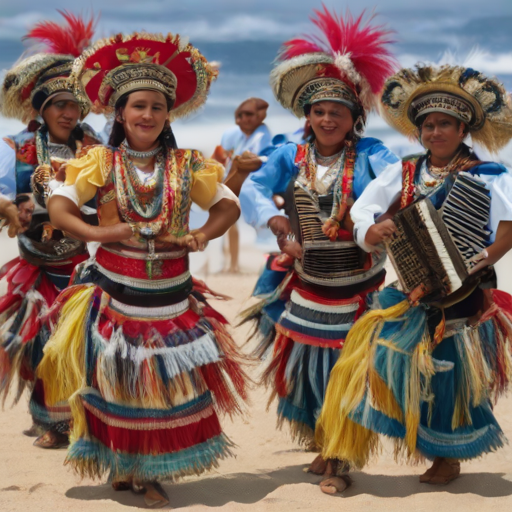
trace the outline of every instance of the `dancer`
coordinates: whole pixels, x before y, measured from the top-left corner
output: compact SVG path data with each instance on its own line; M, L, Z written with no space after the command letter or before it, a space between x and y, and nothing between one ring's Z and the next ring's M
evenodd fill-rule
M360 319L349 332L341 357L332 372L322 413L317 426L317 439L338 472L321 484L323 492L332 493L346 488L348 467L362 468L379 448L379 433L395 439L396 452L409 460L421 458L433 459L433 464L420 478L420 482L445 485L460 474L460 461L472 459L500 448L506 439L494 416L491 404L507 389L511 376L512 297L497 289L491 265L500 259L512 246L512 176L502 165L480 161L474 151L463 142L467 135L493 153L512 138L512 114L503 85L472 69L456 66L438 67L419 65L414 69L404 69L387 81L381 100L384 116L390 125L409 137L416 134L427 151L424 155L404 159L403 167L389 169L370 184L351 210L357 242L368 251L385 241L399 278L399 285L391 285L379 294L380 307ZM374 216L386 212L386 221L374 224ZM389 217L400 208L393 220Z
M260 292L267 294L259 304L243 313L244 321L255 320L263 340L255 352L260 357L271 350L270 362L262 379L272 390L270 401L278 397L278 427L285 422L290 424L292 435L299 443L313 449L315 423L321 407L330 372L336 361L350 326L367 309L372 292L383 283L385 254L375 254L368 257L353 241L348 211L353 201L373 179L399 160L380 141L362 136L367 114L374 105L375 96L393 69L393 60L385 45L389 42L389 31L363 24L362 17L340 19L325 9L313 19L327 41L326 46L319 46L318 38L291 40L285 44L278 66L272 71L271 80L277 100L299 118L305 116L311 124L312 142L302 144L288 143L275 150L262 168L251 175L242 188L241 199L248 205L246 219L254 226L269 226L276 236L283 255L270 261L270 270L259 280ZM285 194L287 217L281 214L271 198L276 194ZM325 466L320 456L309 469L322 475Z
M66 461L80 474L98 478L108 471L110 481L116 490L143 487L147 504L163 506L169 499L157 481L199 473L216 466L219 459L231 454L232 444L221 429L217 413L240 413L246 394L246 378L240 366L236 345L226 330L224 318L210 307L193 283L188 267L188 251L203 250L210 239L220 236L239 218L238 198L221 183L224 167L212 160L205 160L198 151L177 149L168 118L176 119L202 106L216 73L198 50L177 35L136 34L118 35L99 41L74 67L80 90L101 112L115 111L115 120L109 146L95 146L83 158L71 161L66 168L66 185L55 191L48 204L53 223L82 240L102 242L93 264L85 266L76 280L94 284L78 284L61 293L51 314L57 324L38 371L44 381L55 373L48 395L53 402L70 397L73 416L71 443ZM98 203L99 227L88 226L80 219L78 207L96 195ZM211 213L203 228L188 233L188 216L192 200Z
M42 383L34 380L34 371L41 358L45 337L38 318L53 302L60 290L66 287L75 265L88 257L86 245L51 227L45 207L46 200L54 174L53 164L73 157L83 146L97 143L99 139L89 126L78 123L89 111L88 102L78 102L69 77L74 60L90 42L93 35L93 20L87 21L66 12L62 12L67 24L63 27L53 22L42 22L35 25L25 38L46 43L48 52L35 54L17 63L5 76L0 94L1 115L28 122L28 127L18 134L0 141L0 216L7 221L10 237L18 236L20 257L6 264L0 272L7 282L7 293L0 300L0 392L5 401L12 383L18 381L18 387L15 399L17 403L27 383L33 389L29 406L34 425L23 433L30 436L39 436L34 445L44 448L59 448L68 444L69 407L64 403L50 407L46 405ZM42 125L35 120L42 117Z

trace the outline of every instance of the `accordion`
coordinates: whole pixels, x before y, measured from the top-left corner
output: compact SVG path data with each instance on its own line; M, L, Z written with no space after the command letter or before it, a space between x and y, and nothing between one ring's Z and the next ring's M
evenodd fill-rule
M393 219L397 229L395 233L386 243L388 255L394 267L403 290L414 300L421 298L425 302L438 300L460 289L467 281L472 264L470 259L488 246L491 232L487 228L489 222L491 197L483 181L469 173L459 173L456 178L441 208L437 211L429 197L418 200L397 213Z
M293 204L295 208L289 213L292 228L296 237L302 245L302 259L295 261L295 268L300 278L307 282L318 285L332 287L338 287L362 282L376 274L384 267L385 254L373 256L377 265L371 266L370 256L365 252L353 241L331 241L322 231L323 223L330 215L332 209L333 195L319 195L297 181L293 185Z

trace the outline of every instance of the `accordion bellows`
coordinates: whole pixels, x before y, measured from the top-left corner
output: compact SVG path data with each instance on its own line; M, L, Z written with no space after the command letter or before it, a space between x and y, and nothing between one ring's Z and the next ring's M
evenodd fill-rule
M389 257L397 273L402 289L413 298L422 298L426 301L435 300L447 296L461 288L468 277L471 266L470 259L488 245L491 232L487 229L489 217L491 199L484 182L468 173L459 173L447 197L438 212L429 198L423 198L397 213L394 219L397 230L393 237L386 243Z

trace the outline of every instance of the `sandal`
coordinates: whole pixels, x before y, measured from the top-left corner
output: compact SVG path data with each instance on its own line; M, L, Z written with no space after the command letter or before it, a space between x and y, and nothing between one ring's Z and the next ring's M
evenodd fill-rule
M33 423L31 427L29 429L23 430L22 434L28 437L38 437L44 434L44 430L39 426L34 423Z
M442 459L436 472L433 476L428 483L434 485L445 485L457 478L460 474L460 462L455 459Z
M344 491L352 484L352 480L348 473L350 468L348 463L342 460L330 459L327 461L327 468L325 474L326 478L320 483L320 488L323 493L332 495L341 493Z
M45 433L36 439L33 444L34 446L46 449L54 449L67 448L69 445L69 439L67 435L56 432L50 430Z
M160 484L156 482L145 483L146 491L144 495L144 500L147 506L154 508L161 508L169 504L169 498L167 494Z

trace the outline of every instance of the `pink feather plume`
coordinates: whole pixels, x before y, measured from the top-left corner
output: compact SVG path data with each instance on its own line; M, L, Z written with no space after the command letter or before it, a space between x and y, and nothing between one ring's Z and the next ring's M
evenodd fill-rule
M95 19L92 16L88 21L65 10L63 11L58 11L64 18L68 26L62 26L55 22L49 21L44 21L36 24L23 39L33 39L46 44L48 53L71 55L75 57L80 56L84 49L90 45L94 32Z
M348 11L344 19L331 12L323 5L323 11L314 10L316 17L311 17L311 21L320 29L322 37L312 35L293 39L284 43L279 59L286 60L297 56L315 52L323 52L329 54L334 58L339 55L348 55L356 71L367 81L373 94L377 94L382 88L386 79L393 73L397 66L397 62L386 46L394 42L391 36L393 32L380 26L370 26L369 22L373 19L373 15L367 22L363 22L364 12L355 20Z

